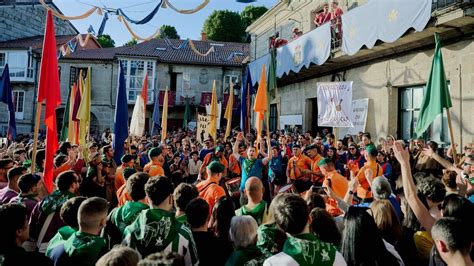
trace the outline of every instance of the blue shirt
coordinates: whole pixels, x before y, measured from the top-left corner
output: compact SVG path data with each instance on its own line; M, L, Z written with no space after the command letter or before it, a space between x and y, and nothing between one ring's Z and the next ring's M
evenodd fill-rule
M249 173L246 173L244 163L244 161L248 161L249 160L241 156L239 159L239 162L241 166L242 172L242 174L240 186L240 191L244 191L245 187L245 183L249 177L253 177L254 176L259 178L260 179L262 178L263 168L263 163L262 159L256 159L255 163L254 164L250 169Z
M388 200L389 200L394 209L397 216L400 222L402 221L402 213L401 208L398 202L393 194L391 195L390 195ZM369 208L371 203L366 202L364 203L363 203L355 205L357 207L365 207Z

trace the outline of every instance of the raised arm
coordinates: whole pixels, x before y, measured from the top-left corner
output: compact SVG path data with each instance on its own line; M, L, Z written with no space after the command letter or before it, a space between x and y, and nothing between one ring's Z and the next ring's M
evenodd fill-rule
M239 144L242 142L243 138L243 133L241 132L239 132L236 137L236 140L233 146L233 155L238 162L240 158L239 149Z
M435 160L445 168L450 171L454 171L459 175L461 174L462 170L457 167L450 162L443 158L438 154L435 152L434 152L432 148L428 146L428 148L426 148L423 150L423 154L432 158Z
M423 204L417 195L417 190L413 178L409 161L410 156L409 155L408 150L403 148L401 143L397 141L394 145L394 154L401 166L401 170L403 186L403 190L408 203L420 223L425 229L429 233L431 234L431 230L436 220L430 215L429 211Z
M263 165L267 165L270 160L272 159L271 146L270 147L271 143L269 134L267 134L267 152L266 156L267 155L262 161Z

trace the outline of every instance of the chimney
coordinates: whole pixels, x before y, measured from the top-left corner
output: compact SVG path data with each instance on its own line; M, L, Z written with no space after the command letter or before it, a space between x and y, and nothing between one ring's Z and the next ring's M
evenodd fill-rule
M203 41L207 41L207 37L205 32L201 32L201 40Z

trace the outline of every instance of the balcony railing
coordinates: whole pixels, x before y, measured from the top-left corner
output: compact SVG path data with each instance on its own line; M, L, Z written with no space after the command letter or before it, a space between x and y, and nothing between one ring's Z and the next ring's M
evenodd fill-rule
M33 82L34 80L34 68L30 67L9 67L10 80L12 81L21 82ZM3 73L4 67L0 67L0 73Z

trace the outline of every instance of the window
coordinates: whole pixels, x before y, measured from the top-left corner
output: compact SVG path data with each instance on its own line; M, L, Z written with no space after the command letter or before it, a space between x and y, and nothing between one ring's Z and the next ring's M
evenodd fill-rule
M70 74L69 83L70 87L74 85L77 81L82 70L82 77L84 80L87 75L88 68L86 68L72 67L71 65L70 70Z
M400 109L399 114L399 134L402 139L408 140L419 136L415 136L415 130L423 98L424 86L417 86L415 87L402 88L399 92ZM427 140L432 140L441 143L449 143L449 136L447 124L447 116L445 110L442 115L438 116L433 122L426 132L421 137Z
M24 115L24 105L25 91L24 91L17 90L13 91L13 102L15 109L15 118L18 119L23 119Z
M154 98L154 76L155 62L150 61L138 60L120 60L119 62L121 63L125 74L127 93L127 98L129 103L135 103L136 98L141 92L146 72L148 75L148 96L147 102L152 102Z
M25 81L26 78L28 81L32 81L34 74L34 67L33 69L34 62L31 53L24 51L5 51L0 53L0 72L2 72L5 65L8 63L9 67L10 77L12 81Z
M0 67L4 67L6 63L6 53L0 53Z
M236 75L226 75L224 79L224 93L229 93L230 87L230 83L234 84L235 85L238 81L238 76Z

